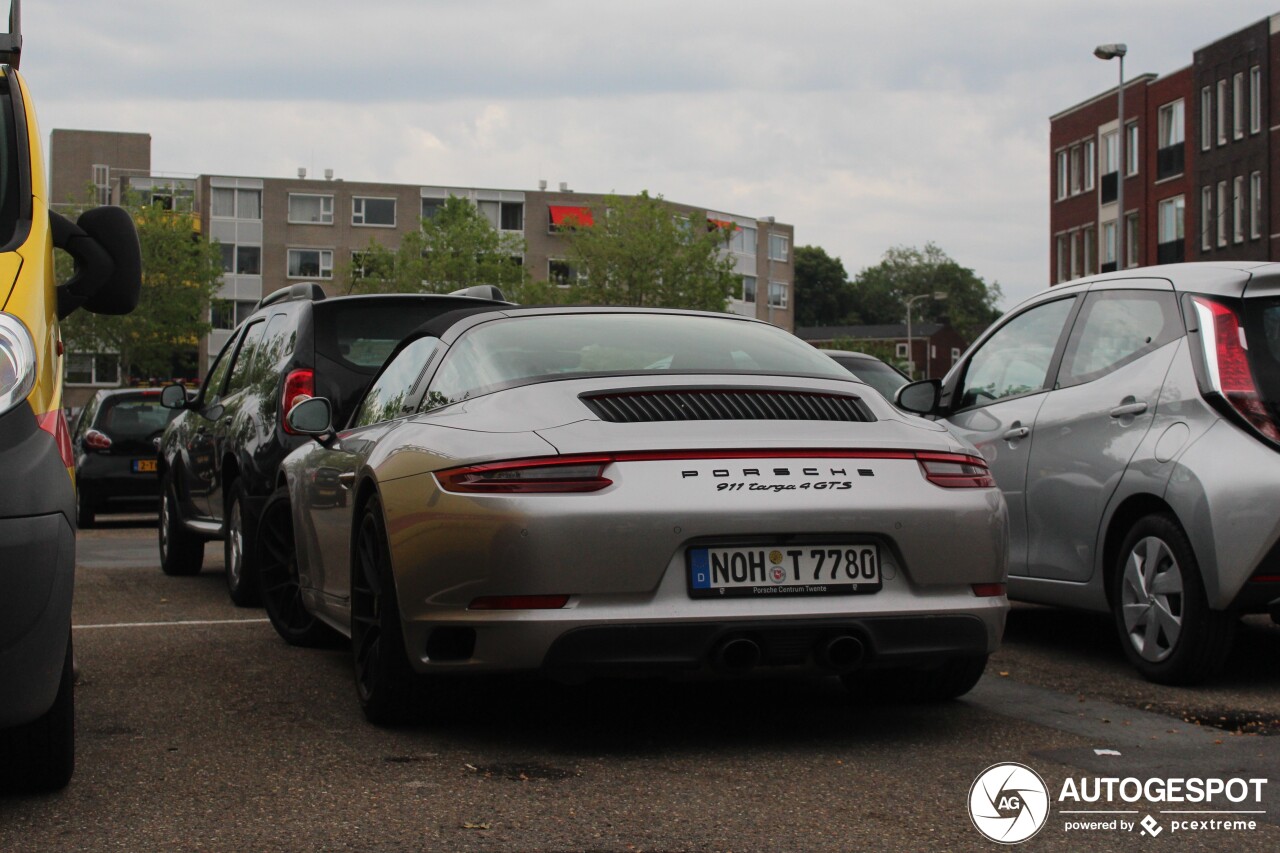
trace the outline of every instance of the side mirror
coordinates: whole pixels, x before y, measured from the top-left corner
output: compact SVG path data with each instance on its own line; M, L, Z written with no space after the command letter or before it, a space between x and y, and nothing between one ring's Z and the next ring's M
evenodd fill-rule
M922 415L930 415L936 412L941 396L941 381L936 379L928 379L910 383L901 387L896 393L894 402L900 408L906 411Z
M332 407L330 401L322 397L313 397L297 403L290 409L285 418L286 425L295 433L318 438L333 432L332 421Z
M181 409L186 408L187 402L187 395L185 387L180 384L172 384L162 388L160 396L160 402L162 407L169 409Z
M134 220L123 207L102 206L86 210L75 223L55 212L50 211L50 228L54 245L68 253L74 260L75 271L71 278L57 288L57 312L60 320L82 306L93 313L113 315L128 314L136 307L140 295L142 266L139 240Z

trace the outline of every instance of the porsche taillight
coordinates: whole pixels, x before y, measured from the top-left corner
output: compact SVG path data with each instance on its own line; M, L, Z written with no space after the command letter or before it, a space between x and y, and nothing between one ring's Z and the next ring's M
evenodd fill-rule
M464 493L564 493L600 491L613 483L602 472L614 459L610 456L567 456L519 460L460 467L435 473L437 480L445 491Z
M1256 431L1272 441L1280 443L1280 430L1262 398L1249 362L1247 338L1238 314L1228 306L1214 300L1197 296L1192 299L1198 317L1209 391L1217 394Z
M984 460L980 457L965 454L947 453L917 453L916 457L924 475L929 482L944 488L990 488L995 486L994 480Z
M282 427L287 434L294 435L298 434L288 426L286 418L291 408L299 402L315 395L314 371L309 369L295 369L288 374L285 379L279 408Z

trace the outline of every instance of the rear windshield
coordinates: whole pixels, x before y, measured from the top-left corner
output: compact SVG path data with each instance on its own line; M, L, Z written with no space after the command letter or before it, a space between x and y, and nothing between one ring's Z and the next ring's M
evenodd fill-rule
M382 366L395 347L408 333L440 313L457 308L456 300L407 298L373 298L366 300L346 300L315 304L315 345L317 353L346 366L365 373L372 373Z
M908 381L904 375L884 362L870 358L859 358L844 356L831 356L838 364L892 401L898 389Z
M105 399L95 417L94 428L116 441L140 440L145 439L163 430L168 422L177 414L178 410L165 408L160 405L160 398L157 394L145 396L113 396Z

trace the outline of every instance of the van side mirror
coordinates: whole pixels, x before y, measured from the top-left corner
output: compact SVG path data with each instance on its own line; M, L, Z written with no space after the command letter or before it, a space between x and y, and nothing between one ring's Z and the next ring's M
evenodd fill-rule
M941 396L941 381L936 379L927 379L906 384L897 391L895 397L895 404L900 408L906 411L921 415L930 415L936 412Z
M50 227L54 246L67 252L74 261L75 271L71 278L57 288L57 314L61 320L82 306L93 313L114 315L129 314L136 306L140 296L142 267L140 246L136 226L131 215L122 207L102 206L86 210L75 223L58 213L50 211Z

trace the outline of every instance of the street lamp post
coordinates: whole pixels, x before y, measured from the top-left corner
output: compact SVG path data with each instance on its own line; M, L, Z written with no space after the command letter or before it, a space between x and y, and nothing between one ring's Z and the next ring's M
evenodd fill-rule
M915 364L914 357L912 322L912 307L915 302L926 299L941 301L947 299L948 293L940 291L927 294L919 294L905 299L906 309L907 340L908 346L908 378L914 380L914 368ZM929 344L926 344L926 352Z
M1119 59L1117 177L1117 197L1116 270L1126 269L1126 257L1124 252L1126 223L1123 195L1123 188L1126 164L1125 159L1124 69L1124 58L1127 53L1127 45L1122 43L1112 43L1096 46L1094 56L1107 62L1114 57Z

